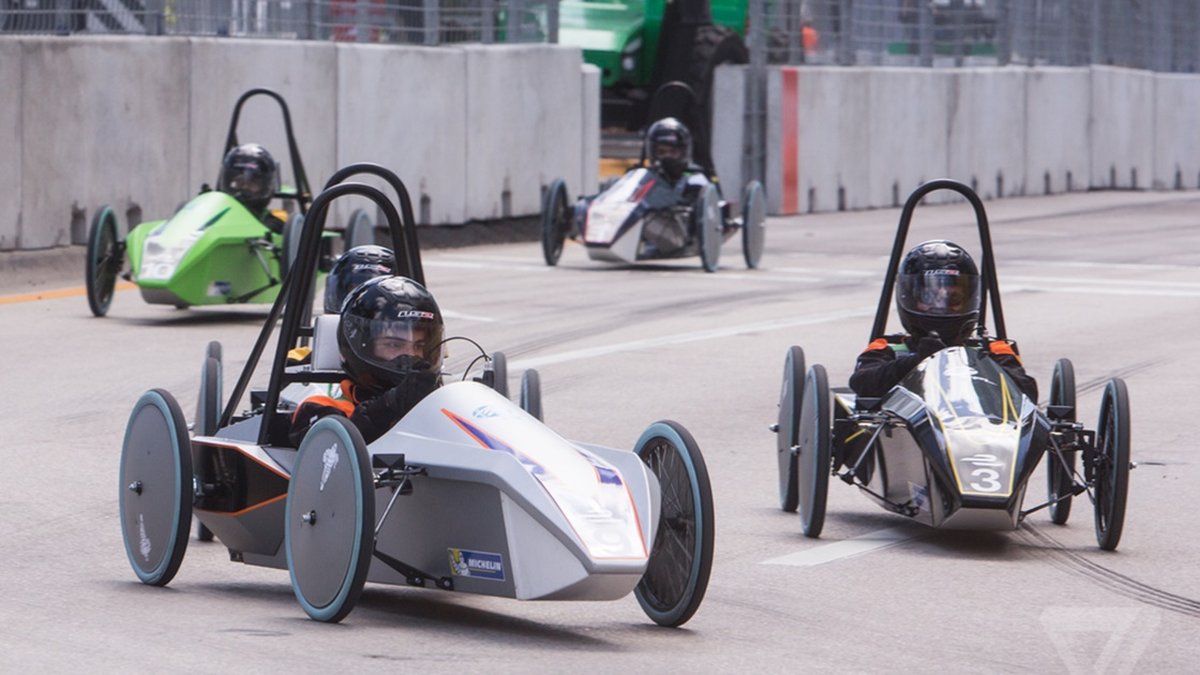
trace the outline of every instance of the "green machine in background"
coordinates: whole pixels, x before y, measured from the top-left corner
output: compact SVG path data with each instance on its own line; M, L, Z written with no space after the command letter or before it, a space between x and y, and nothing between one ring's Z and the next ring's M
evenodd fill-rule
M651 93L669 81L684 81L696 93L704 122L711 124L711 87L714 68L723 63L747 63L748 53L743 39L747 23L747 0L562 0L559 9L559 43L582 47L584 61L601 69L602 97L602 125L606 127L622 126L634 130L644 125Z
M279 232L272 230L231 195L204 187L199 195L181 205L169 219L141 223L131 228L126 238L122 239L114 210L108 205L99 208L91 223L86 260L86 278L88 303L94 315L103 317L109 309L118 276L136 284L146 302L185 308L191 306L273 302L295 254L303 224L312 195L295 140L289 110L281 95L266 89L253 89L243 94L235 105L223 155L238 144L236 129L243 104L253 96L264 95L274 99L281 107L295 186L273 195L296 206L290 214L285 210L274 210L285 223ZM370 243L375 235L364 213L355 213L343 233L348 247L354 242ZM124 272L126 255L130 266Z

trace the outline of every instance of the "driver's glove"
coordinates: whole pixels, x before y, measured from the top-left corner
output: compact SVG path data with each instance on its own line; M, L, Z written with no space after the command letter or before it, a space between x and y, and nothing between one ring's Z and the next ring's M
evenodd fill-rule
M924 336L918 340L917 351L918 355L923 359L928 357L947 347L938 336Z

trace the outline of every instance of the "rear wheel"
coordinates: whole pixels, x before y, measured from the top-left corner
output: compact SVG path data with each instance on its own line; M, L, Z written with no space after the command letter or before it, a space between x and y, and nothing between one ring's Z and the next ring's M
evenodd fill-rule
M344 249L348 250L360 246L375 244L375 227L365 209L359 208L353 212L344 233Z
M119 508L126 553L134 572L144 584L164 587L176 575L186 551L192 514L193 480L190 443L183 413L173 396L165 390L154 389L145 393L136 403L126 428L119 470Z
M1096 453L1093 460L1095 527L1098 544L1102 550L1116 550L1122 533L1128 488L1130 464L1130 414L1127 387L1121 378L1113 378L1107 385L1102 398L1101 409L1096 435Z
M221 342L211 341L207 346L204 364L202 368L200 392L197 402L197 411L194 423L196 435L211 436L217 432L221 413L222 395L222 351ZM196 536L198 540L207 542L213 540L213 533L201 522L197 522Z
M494 352L491 356L491 380L487 384L507 399L509 395L507 368L507 360L504 352Z
M825 516L828 487L832 464L831 453L831 427L828 380L824 367L818 364L811 367L805 380L803 399L800 408L800 451L798 459L798 486L800 511L804 535L814 538L820 536Z
M777 456L779 476L779 492L781 509L786 512L795 512L799 502L797 482L797 456L793 449L798 443L798 415L803 397L803 391L805 371L805 358L802 348L791 345L786 356L777 422Z
M1049 511L1052 522L1061 525L1067 523L1071 509L1074 484L1075 451L1063 451L1061 458L1052 449L1048 454L1047 472L1048 498L1051 502ZM1049 405L1060 410L1053 411L1055 419L1059 421L1072 422L1076 421L1076 388L1072 361L1063 357L1056 362L1051 381Z
M338 622L352 610L364 587L374 548L374 481L366 446L357 428L344 417L333 415L319 419L306 435L297 452L287 492L285 524L285 544L287 563L296 598L310 617L322 622Z
M88 303L93 314L98 317L106 315L114 293L116 281L123 264L124 244L119 240L116 216L111 206L105 205L97 211L90 226L86 264L86 286Z
M698 240L702 265L704 270L709 273L717 272L721 247L724 241L719 192L715 186L710 184L705 186L696 200L693 213L693 226Z
M540 387L540 377L538 371L530 368L523 372L520 394L520 407L538 420L543 421L542 401Z
M765 231L765 194L762 184L757 181L752 181L746 187L742 204L742 239L744 259L748 268L755 269L759 267L764 249Z
M572 215L566 186L564 180L558 179L553 182L547 190L543 203L541 218L542 234L542 248L546 265L555 266L560 259L564 246Z
M687 430L674 421L659 421L646 428L634 450L658 480L661 493L661 510L646 571L635 590L635 595L646 614L658 624L673 627L682 625L696 612L705 594L712 565L715 534L711 486L704 461L697 444Z

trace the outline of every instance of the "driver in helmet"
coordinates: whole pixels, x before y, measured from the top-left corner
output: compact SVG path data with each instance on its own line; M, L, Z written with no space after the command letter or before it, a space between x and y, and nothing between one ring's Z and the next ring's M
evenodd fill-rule
M232 148L224 157L218 181L218 190L234 197L265 225L277 234L282 232L284 223L267 208L272 197L279 191L280 185L277 164L269 152L262 146L254 143L247 143Z
M315 420L329 414L342 414L358 427L366 442L370 443L382 436L421 400L439 385L443 351L443 322L441 312L431 293L422 285L406 277L384 276L370 279L351 291L341 306L338 340L343 366L348 378L340 383L340 397L314 396L302 401L293 417L289 438L297 447Z
M650 160L653 169L670 182L677 192L692 194L710 182L701 167L692 164L692 139L690 131L684 124L674 117L668 117L657 121L648 128L646 135L646 155Z
M883 396L925 358L948 346L961 346L974 333L980 313L981 289L979 272L970 255L959 246L943 239L921 243L909 251L901 262L896 285L897 310L906 334L879 338L870 343L858 359L849 386L860 396L874 398ZM1011 375L1021 390L1033 400L1037 399L1036 381L1025 372L1012 341L990 339L982 351Z

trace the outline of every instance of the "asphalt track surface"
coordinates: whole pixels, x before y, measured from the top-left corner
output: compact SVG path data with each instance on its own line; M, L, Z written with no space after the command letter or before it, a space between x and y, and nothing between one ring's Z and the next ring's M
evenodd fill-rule
M746 271L736 240L725 245L720 272L706 275L695 261L621 268L588 261L580 246L569 246L558 269L544 267L537 243L515 243L426 252L426 275L447 316L447 329L508 353L513 388L523 367L539 368L548 425L568 437L627 449L655 419L677 419L697 437L713 479L717 527L715 566L704 605L683 629L658 629L631 598L605 603L531 603L369 584L356 609L338 626L310 621L295 601L286 572L231 563L221 543L191 542L179 573L166 589L140 585L125 558L118 519L117 472L123 430L135 399L152 386L169 389L192 415L204 347L211 338L224 342L226 389L230 388L266 313L264 308L178 310L144 304L135 290L117 292L109 318L93 319L81 294L82 266L41 269L37 280L0 279L0 337L5 404L0 419L0 533L5 567L0 576L0 672L142 671L221 672L417 669L430 672L1131 672L1193 672L1200 617L1200 525L1195 434L1200 323L1200 194L1120 192L989 202L1007 325L1045 396L1054 361L1066 355L1075 362L1081 420L1094 426L1104 380L1124 376L1131 394L1134 461L1124 537L1113 554L1097 550L1087 500L1077 500L1068 526L1056 526L1040 511L1016 531L981 533L927 530L881 510L851 487L832 481L825 530L816 541L802 536L798 516L779 511L773 434L784 353L796 343L840 385L866 343L898 215L894 209L770 220L763 270ZM941 237L974 242L971 211L961 204L919 209L910 241ZM1027 506L1045 494L1041 469L1032 477ZM450 362L462 364L469 352L456 346Z

